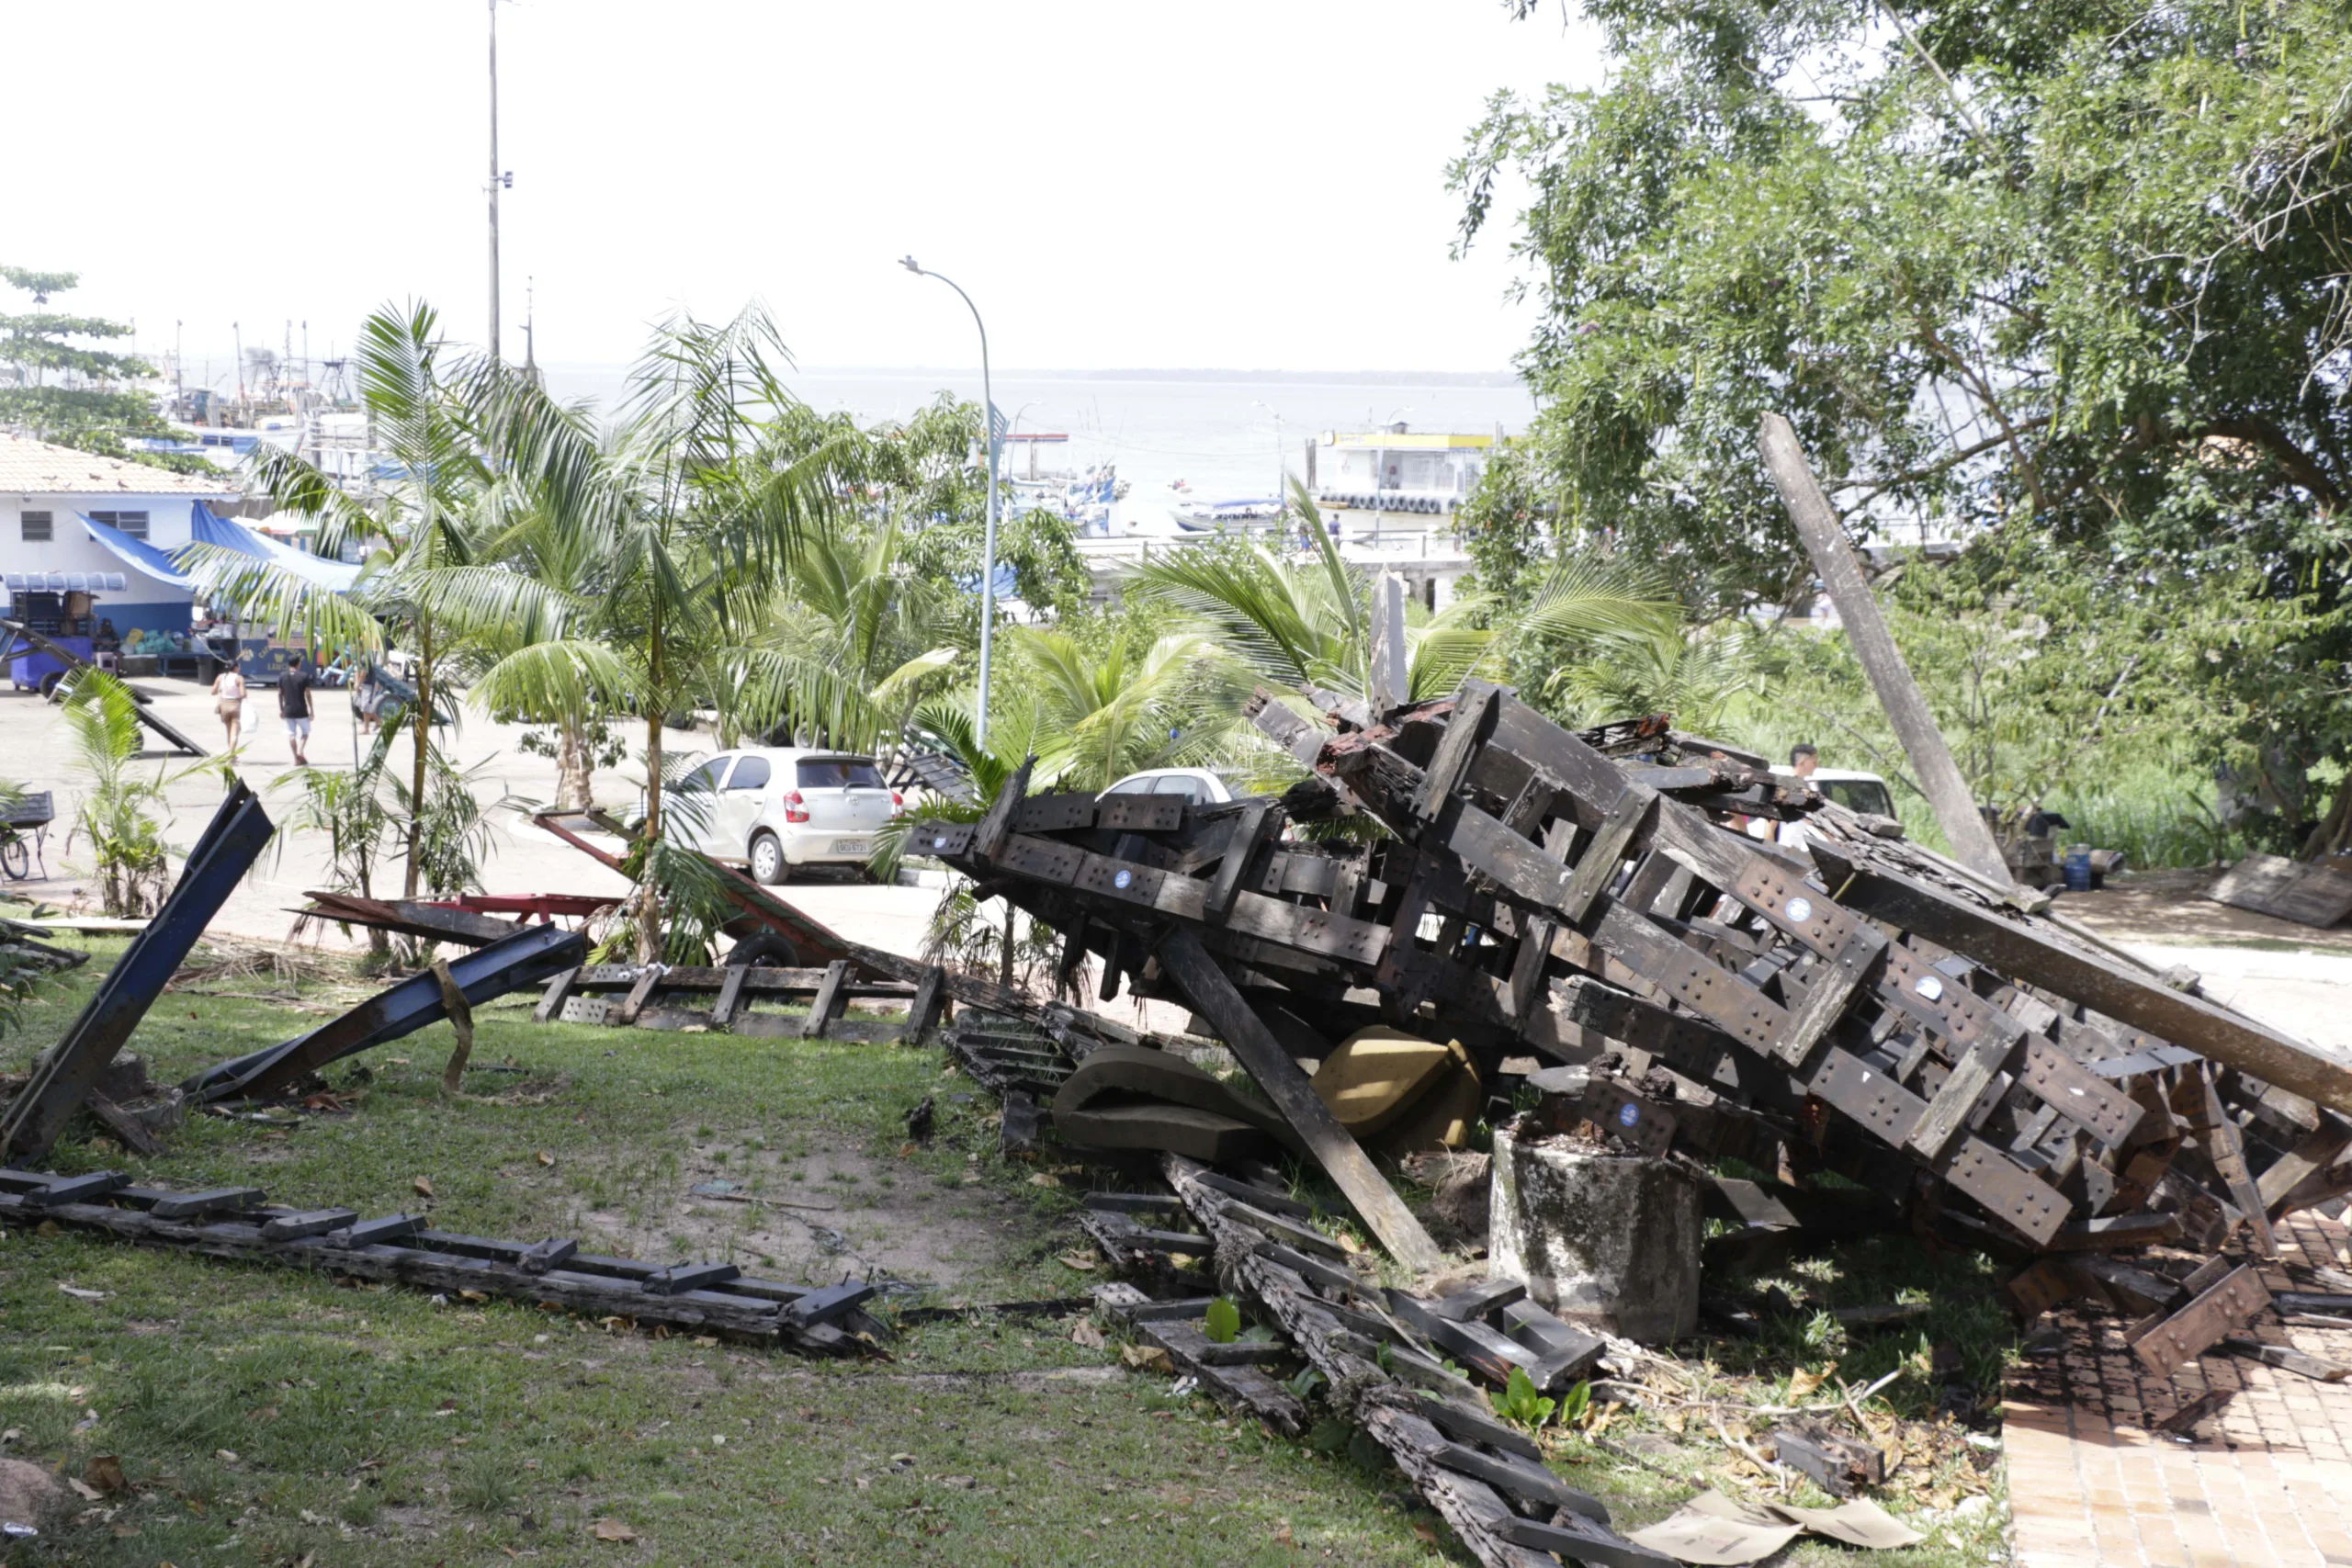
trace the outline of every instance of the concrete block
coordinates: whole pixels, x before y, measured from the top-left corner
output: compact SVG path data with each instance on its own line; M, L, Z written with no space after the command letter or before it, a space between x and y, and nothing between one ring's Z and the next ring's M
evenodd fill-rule
M1645 1343L1665 1343L1694 1332L1697 1324L1702 1226L1701 1190L1695 1180L1667 1160L1591 1153L1551 1138L1527 1142L1498 1130L1493 1144L1489 1273L1525 1281L1532 1297L1561 1316Z

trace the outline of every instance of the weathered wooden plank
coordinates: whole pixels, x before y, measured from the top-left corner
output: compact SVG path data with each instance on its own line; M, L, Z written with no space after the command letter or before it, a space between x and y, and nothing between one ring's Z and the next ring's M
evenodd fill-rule
M647 964L638 976L614 1017L614 1021L622 1026L633 1025L664 976L662 964Z
M1266 799L1261 798L1246 802L1231 830L1215 878L1210 883L1204 898L1203 918L1212 924L1225 923L1243 886L1250 864L1265 843L1281 830L1282 817Z
M734 1019L751 966L747 964L729 965L712 1009L710 1018L712 1026L724 1029L729 1026Z
M839 960L830 964L800 1030L803 1038L822 1038L833 1021L833 1016L841 1002L841 990L851 968L847 960Z
M2206 897L2222 903L2316 928L2333 927L2352 914L2352 874L2325 864L2300 863L2275 855L2252 852L2214 883Z
M2188 1361L2271 1305L2271 1294L2263 1285L2255 1268L2250 1265L2231 1271L2175 1314L2133 1325L2124 1337L2142 1362L2161 1376L2171 1376Z
M2265 1212L2276 1219L2280 1203L2306 1179L2336 1162L2352 1145L2352 1125L2346 1125L2341 1118L2329 1117L2319 1130L2310 1134L2263 1171L2257 1184L2257 1193Z
M547 1023L555 1019L572 992L582 973L580 965L560 972L550 980L541 1000L534 1009L533 1021L538 1023Z
M906 1036L909 1043L921 1045L926 1043L938 1023L943 1006L944 974L941 966L933 964L924 966L910 1005Z
M1410 805L1414 815L1426 821L1436 820L1464 776L1495 706L1498 692L1492 683L1475 679L1464 682L1454 706Z
M1006 777L994 802L974 829L969 852L983 863L994 860L1012 829L1013 814L1025 797L1036 758L1032 754Z
M1838 949L1817 968L1804 998L1783 1035L1770 1047L1770 1054L1792 1069L1802 1067L1851 1004L1856 994L1871 984L1889 946L1883 933L1865 924L1860 924Z
M1929 1162L1939 1160L1967 1123L1977 1103L2006 1069L2017 1052L2018 1041L2007 1042L1981 1041L1962 1055L1905 1139L1905 1147Z
M1628 780L1624 788L1608 808L1593 836L1584 847L1567 887L1557 907L1568 924L1581 924L1592 903L1614 877L1635 835L1642 829L1659 798L1655 791Z
M1191 931L1179 928L1159 943L1157 953L1171 977L1283 1115L1380 1241L1400 1263L1418 1272L1440 1267L1443 1254L1315 1091L1306 1077Z
M1858 858L1849 847L1815 840L1809 846L1848 907L1878 916L2015 979L2058 993L2105 1015L2344 1113L2352 1114L2352 1066L2335 1061L2234 1011L2165 986L2154 976L2138 974L2086 949L2056 941L2015 919Z
M1941 827L1963 863L1996 886L2007 887L2011 880L2004 859L1980 813L1975 801L1884 622L1855 558L1851 541L1811 471L1792 426L1778 413L1765 414L1760 440L1766 467L1846 627L1849 640L1926 790Z

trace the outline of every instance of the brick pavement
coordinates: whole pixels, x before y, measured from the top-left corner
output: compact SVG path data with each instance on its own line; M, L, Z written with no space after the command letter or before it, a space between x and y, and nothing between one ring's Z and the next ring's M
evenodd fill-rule
M2064 1340L2058 1354L2030 1357L2019 1370L2006 1407L2006 1446L2017 1563L2027 1568L2352 1568L2352 1382L2330 1384L2214 1351L2167 1381L2147 1376L2122 1341L2123 1322L2109 1315L2057 1314ZM2279 1225L2280 1264L2262 1269L2270 1289L2312 1288L2311 1268L2352 1266L2352 1242L2344 1226L2306 1213ZM2352 1362L2352 1329L2282 1326L2274 1318L2256 1325L2256 1337L2341 1362ZM2227 1396L2184 1437L2150 1429L2210 1392Z

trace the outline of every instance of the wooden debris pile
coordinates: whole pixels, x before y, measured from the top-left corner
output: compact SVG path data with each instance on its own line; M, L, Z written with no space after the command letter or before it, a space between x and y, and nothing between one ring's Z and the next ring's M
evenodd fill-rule
M243 1187L189 1191L138 1187L113 1172L70 1175L0 1169L0 1223L29 1226L49 1224L207 1256L326 1271L339 1278L396 1283L472 1299L494 1295L608 1319L764 1342L811 1354L853 1355L869 1352L887 1330L862 1309L878 1289L865 1280L814 1287L750 1278L729 1262L661 1264L584 1253L572 1240L511 1241L442 1232L413 1213L365 1219L350 1209L297 1210L266 1204L263 1190Z
M1453 697L1377 714L1327 693L1312 696L1313 718L1261 694L1253 718L1313 773L1285 795L1200 807L1169 795L1028 795L1024 769L978 823L920 822L910 840L1065 934L1064 976L1096 959L1106 999L1121 988L1185 1001L1248 1071L1389 1253L1417 1272L1436 1268L1440 1252L1298 1065L1379 1022L1464 1046L1495 1088L1514 1058L1601 1067L1578 1088L1580 1111L1660 1131L1656 1147L1706 1161L1730 1154L1794 1177L1793 1203L1759 1189L1754 1229L1806 1233L1809 1175L1833 1171L1875 1194L1878 1223L1928 1229L2026 1265L2018 1302L2027 1310L2091 1292L2147 1318L2134 1342L2149 1366L2171 1371L2264 1311L2267 1292L2238 1263L2200 1263L2232 1246L2267 1258L2276 1217L2352 1190L2352 1066L2196 995L2193 976L2160 974L2049 915L2047 896L1995 887L1901 839L1898 825L1846 812L1757 759L1647 721L1570 734L1502 689L1474 680ZM2117 1284L2113 1252L2159 1243L2190 1249ZM1388 836L1370 846L1317 828L1353 815L1376 818ZM1740 830L1758 820L1785 827L1773 841Z

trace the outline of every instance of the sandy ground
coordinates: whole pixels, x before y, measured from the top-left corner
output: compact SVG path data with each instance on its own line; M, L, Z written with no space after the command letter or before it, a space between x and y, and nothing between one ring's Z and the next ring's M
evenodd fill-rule
M2187 964L2203 976L2205 994L2317 1044L2352 1053L2352 928L2323 932L2202 898L2210 872L2165 871L2142 874L2097 893L2064 896L2061 910L2159 964ZM59 818L48 840L47 877L0 887L74 908L96 908L86 881L85 846L67 840L72 810L81 793L59 709L28 694L0 693L0 775L31 789L55 791ZM808 914L855 941L904 954L917 953L936 890L824 880L793 883L785 894ZM307 889L325 886L323 846L317 835L282 831L214 920L218 931L272 942L283 940ZM482 867L491 892L623 892L624 879L529 822L526 811L493 811L493 850ZM481 766L484 795L545 804L555 795L554 761L521 750L521 727L499 725L469 709L455 739L461 765ZM292 805L291 760L270 691L250 701L239 771L281 818ZM209 767L191 773L187 759L160 756L151 764L177 776L165 792L174 815L168 836L177 847L193 843L220 798L219 774ZM223 738L208 694L187 682L143 680L160 715L200 744L218 748ZM358 742L345 693L319 693L310 755L321 767L351 766ZM634 803L639 773L628 764L596 776L598 802L619 808ZM1179 1030L1186 1010L1147 1003L1146 1027ZM667 745L708 750L712 739L672 732ZM1136 1016L1125 1002L1114 1010L1131 1022ZM340 943L332 928L319 941Z

